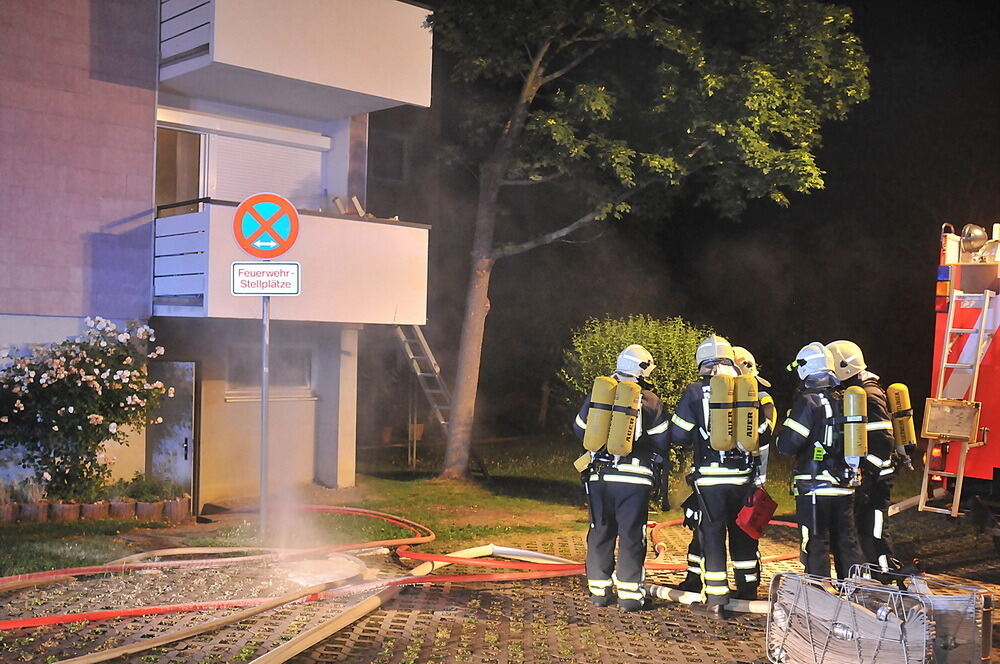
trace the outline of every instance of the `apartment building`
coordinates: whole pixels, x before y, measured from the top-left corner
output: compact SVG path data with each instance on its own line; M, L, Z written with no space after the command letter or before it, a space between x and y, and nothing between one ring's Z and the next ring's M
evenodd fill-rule
M0 226L8 243L0 258L0 344L55 341L81 332L86 316L149 320L167 354L154 370L178 391L166 414L169 426L153 427L117 453L116 476L140 470L189 484L198 505L258 494L261 300L230 294L230 263L248 259L233 239L234 206L250 194L265 191L281 194L297 207L301 224L297 243L281 258L302 264L301 296L271 299L269 458L274 478L340 487L354 485L358 340L365 326L426 322L428 225L359 215L366 206L368 113L404 105L429 106L431 85L431 38L424 7L395 0L40 0L0 4Z

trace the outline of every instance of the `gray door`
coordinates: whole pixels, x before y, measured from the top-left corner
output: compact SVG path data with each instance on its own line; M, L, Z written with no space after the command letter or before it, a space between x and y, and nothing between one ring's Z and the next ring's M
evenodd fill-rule
M149 475L154 478L168 480L178 483L194 497L195 459L196 455L195 426L195 362L150 362L149 371L150 381L161 380L166 386L175 388L174 398L164 398L152 418L163 417L163 423L148 426L146 432L146 461Z

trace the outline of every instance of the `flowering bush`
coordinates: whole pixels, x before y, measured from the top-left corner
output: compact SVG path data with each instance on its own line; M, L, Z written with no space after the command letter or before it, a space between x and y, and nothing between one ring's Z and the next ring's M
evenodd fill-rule
M110 459L103 453L102 442L111 441L127 444L126 428L161 422L162 418L150 421L151 414L164 395L172 396L173 388L166 388L161 381L148 382L147 361L165 353L162 347L149 348L155 338L153 328L133 322L121 330L111 321L99 317L87 320L88 329L82 337L51 344L35 345L27 355L12 357L0 371L0 447L17 447L21 465L32 470L36 480L45 484L48 496L54 500L91 502L97 499L110 474Z

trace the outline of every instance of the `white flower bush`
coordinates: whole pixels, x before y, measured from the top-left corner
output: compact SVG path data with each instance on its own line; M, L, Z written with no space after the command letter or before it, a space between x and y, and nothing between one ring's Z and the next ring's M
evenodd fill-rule
M141 427L155 422L150 420L153 411L164 396L174 392L160 381L148 382L147 361L165 354L162 345L149 350L150 342L155 341L154 331L146 325L131 324L123 331L106 318L87 318L88 329L83 337L52 344L35 345L27 355L7 357L5 366L0 367L0 447L16 448L21 454L20 464L33 471L36 479L45 483L48 496L56 500L91 502L98 498L109 477L111 459L103 452L102 443L112 440L127 445L127 427Z

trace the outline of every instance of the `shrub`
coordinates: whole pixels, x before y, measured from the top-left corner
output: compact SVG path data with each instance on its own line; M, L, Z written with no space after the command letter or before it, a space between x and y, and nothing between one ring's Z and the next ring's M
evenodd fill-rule
M103 454L102 443L112 440L127 445L127 427L140 428L148 424L151 413L164 395L172 396L172 391L159 382L148 383L147 360L163 354L163 347L148 348L155 337L150 327L133 323L120 331L113 322L100 318L87 318L88 329L82 337L56 343L33 346L28 354L12 358L0 371L0 447L16 448L21 466L32 470L35 480L44 484L49 497L54 500L92 502L98 498L110 474L109 461Z
M183 488L177 483L171 481L144 477L142 473L136 472L130 480L120 480L109 488L109 494L116 497L130 498L140 502L155 502L161 500L170 500L182 497L184 493Z
M563 352L563 366L558 375L560 397L568 408L575 412L585 395L590 393L595 377L613 372L618 354L629 344L641 344L652 354L656 367L650 378L653 390L663 401L668 411L672 411L687 384L698 378L693 356L699 342L713 332L708 328L698 327L678 317L658 319L648 315L635 315L622 319L607 318L587 320L584 325L572 332L570 344Z

